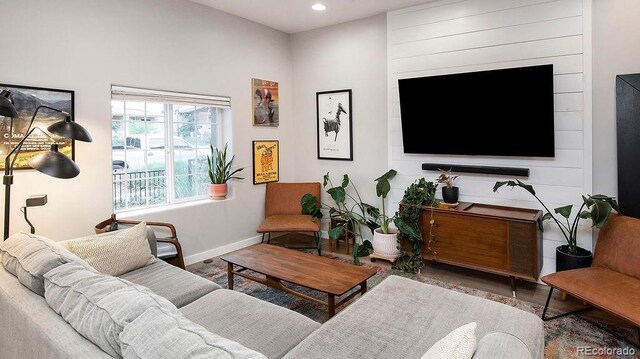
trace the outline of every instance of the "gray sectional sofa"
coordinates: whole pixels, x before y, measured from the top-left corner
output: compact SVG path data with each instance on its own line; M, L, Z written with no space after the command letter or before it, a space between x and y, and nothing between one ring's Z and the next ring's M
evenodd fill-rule
M268 358L421 358L433 344L457 327L473 321L477 323L478 347L473 358L510 359L543 357L544 339L542 320L532 314L502 304L396 276L390 276L362 297L322 325L298 313L235 291L224 289L212 282L156 259L153 264L124 274L120 278L143 286L172 303L185 317L212 332L262 354ZM78 333L59 315L54 312L44 298L26 287L13 275L0 265L0 351L2 358L112 358L95 344Z

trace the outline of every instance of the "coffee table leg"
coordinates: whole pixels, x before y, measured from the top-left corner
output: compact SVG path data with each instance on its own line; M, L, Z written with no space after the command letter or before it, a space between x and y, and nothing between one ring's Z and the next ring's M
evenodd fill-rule
M365 281L360 284L360 294L363 295L367 292L367 282Z
M335 314L335 296L332 294L328 294L328 312L329 318L333 317Z
M233 290L234 281L233 264L229 262L228 263L227 267L228 279L228 289Z

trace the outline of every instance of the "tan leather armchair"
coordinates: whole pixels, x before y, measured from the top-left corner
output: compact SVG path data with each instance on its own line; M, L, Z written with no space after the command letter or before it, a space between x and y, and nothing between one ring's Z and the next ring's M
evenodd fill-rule
M311 232L315 240L315 247L295 247L299 249L305 248L307 249L316 248L319 254L321 256L320 235L321 225L320 221L313 221L311 216L302 214L301 198L308 192L320 199L321 186L320 182L292 183L275 182L266 184L265 203L265 217L262 223L258 226L257 232L262 234L262 243L267 236L267 243L271 242L271 233L304 232Z
M557 272L541 277L542 281L552 287L549 294L542 316L545 321L597 308L610 313L632 323L640 328L640 261L640 219L612 214L608 221L600 231L594 252L592 267ZM592 306L583 309L546 318L546 314L553 289L558 289ZM619 338L627 341L627 338ZM640 329L638 335L640 340Z

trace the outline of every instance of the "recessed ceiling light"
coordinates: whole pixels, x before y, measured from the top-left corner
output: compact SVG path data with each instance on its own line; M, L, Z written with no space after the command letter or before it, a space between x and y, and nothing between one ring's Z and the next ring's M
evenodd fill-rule
M317 4L312 5L312 9L316 11L324 11L326 8L326 6L320 3L315 3Z

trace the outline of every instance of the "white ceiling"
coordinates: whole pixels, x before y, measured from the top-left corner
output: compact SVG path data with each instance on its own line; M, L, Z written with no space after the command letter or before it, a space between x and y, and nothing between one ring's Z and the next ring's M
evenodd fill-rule
M435 0L190 0L270 27L288 33L294 33L350 21L414 5L430 2ZM321 3L328 8L324 11L315 11L310 8L314 3Z

